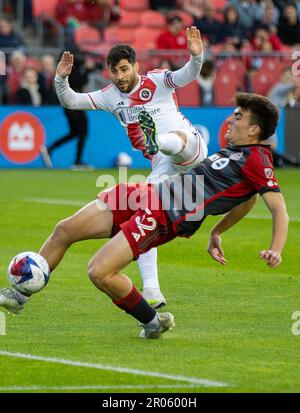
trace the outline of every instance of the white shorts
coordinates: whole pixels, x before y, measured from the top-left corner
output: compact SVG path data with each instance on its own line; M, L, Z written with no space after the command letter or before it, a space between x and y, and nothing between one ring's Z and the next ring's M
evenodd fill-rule
M189 153L193 153L192 159L191 158L179 163L175 163L172 157L159 152L152 158L152 172L147 178L146 183L156 183L160 182L170 176L175 175L189 171L192 168L196 166L206 158L208 152L207 147L205 142L199 133L194 133L189 130L187 131L183 130L183 132L187 134L188 138L187 144L189 145Z

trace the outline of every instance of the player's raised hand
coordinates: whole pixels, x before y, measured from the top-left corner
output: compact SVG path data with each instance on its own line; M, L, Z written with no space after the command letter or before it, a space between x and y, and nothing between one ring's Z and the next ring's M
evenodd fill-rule
M264 250L260 252L260 258L266 261L269 267L274 268L280 265L282 261L281 255L277 252L272 250Z
M186 33L188 44L188 48L190 52L193 56L195 56L199 54L203 51L203 46L201 38L200 31L194 26L191 27L186 29Z
M62 56L60 62L58 63L57 70L57 74L63 78L65 78L71 74L73 65L74 63L74 55L67 51L65 51Z
M224 253L221 247L221 239L220 235L215 233L211 233L207 251L212 258L218 262L223 265L226 265L227 262L225 258Z

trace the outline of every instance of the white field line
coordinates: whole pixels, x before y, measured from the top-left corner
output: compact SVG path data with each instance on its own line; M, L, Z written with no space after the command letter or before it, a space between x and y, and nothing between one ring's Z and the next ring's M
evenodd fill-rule
M88 201L73 200L65 199L60 199L42 198L24 198L23 200L24 202L35 203L40 203L54 205L63 205L70 206L68 205L75 206L82 206L88 203Z
M57 358L36 356L36 355L26 354L15 352L0 351L0 356L10 357L17 358L33 360L51 363L60 364L79 367L83 367L92 369L103 370L136 375L144 376L161 378L179 382L182 382L196 384L206 387L228 387L230 384L200 378L190 377L179 375L174 375L162 373L136 369L120 367L108 365L98 364L76 361Z
M11 391L45 391L52 390L57 391L61 390L62 391L85 390L117 390L152 389L177 389L182 388L186 389L199 387L199 385L193 384L186 384L175 384L165 385L161 384L153 385L107 385L97 385L75 386L34 386L22 387L18 386L4 387L0 387L0 392Z
M75 200L61 199L39 198L27 198L23 199L24 202L37 203L41 203L53 205L61 205L82 206L86 204L91 201L83 201ZM251 214L244 217L247 219L267 220L271 220L272 219L270 215L259 215ZM290 218L290 222L300 222L300 218L296 217L292 218Z

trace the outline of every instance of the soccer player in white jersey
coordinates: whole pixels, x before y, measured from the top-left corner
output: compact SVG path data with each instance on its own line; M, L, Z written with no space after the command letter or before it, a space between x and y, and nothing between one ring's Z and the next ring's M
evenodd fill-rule
M178 109L175 88L185 86L195 79L201 70L203 58L203 47L199 30L192 26L186 32L188 43L188 47L191 57L184 67L176 71L156 70L150 71L144 76L139 75L138 71L139 67L134 49L128 45L118 45L112 48L107 57L107 61L111 79L113 83L105 88L91 93L77 93L70 88L67 77L71 74L73 63L73 54L65 51L58 65L55 80L56 91L61 104L68 109L81 110L103 110L111 112L125 128L133 147L143 152L144 156L152 161L152 171L146 182L157 182L162 178L184 172L201 162L207 155L207 148L197 129L182 115ZM157 273L157 252L155 248L140 257L138 262L143 281L143 295L154 308L164 305L166 301L160 290ZM101 140L101 128L98 135Z

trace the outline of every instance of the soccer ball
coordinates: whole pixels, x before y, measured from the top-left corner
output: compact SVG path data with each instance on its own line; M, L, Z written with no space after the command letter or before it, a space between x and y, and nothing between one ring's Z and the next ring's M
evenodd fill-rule
M50 270L47 261L40 255L34 252L23 252L14 257L10 263L8 269L8 278L12 286L17 290L22 293L27 294L33 294L38 292L45 287L49 280L50 274Z

